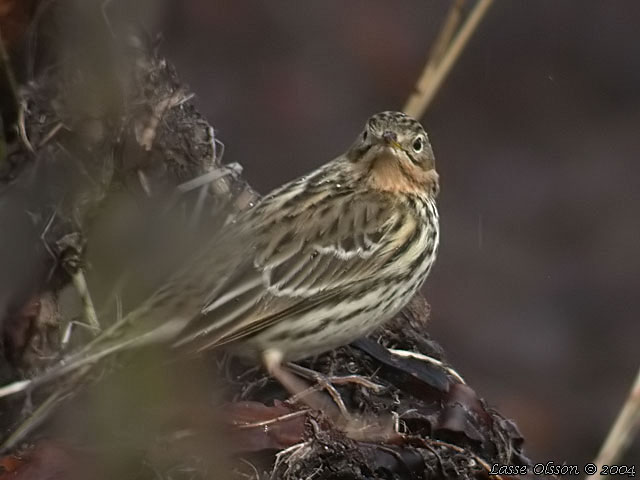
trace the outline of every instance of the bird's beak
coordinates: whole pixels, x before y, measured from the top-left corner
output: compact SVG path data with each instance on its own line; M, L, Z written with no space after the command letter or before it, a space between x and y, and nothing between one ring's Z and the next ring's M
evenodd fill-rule
M397 134L391 131L385 131L382 135L382 139L385 144L390 146L395 149L399 150L403 150L402 149L401 145L397 142Z

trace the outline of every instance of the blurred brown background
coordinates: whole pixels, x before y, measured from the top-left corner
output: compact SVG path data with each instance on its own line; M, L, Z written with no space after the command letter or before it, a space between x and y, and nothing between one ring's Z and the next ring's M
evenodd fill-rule
M430 332L445 348L453 364L488 401L516 420L526 438L527 452L538 461L581 463L593 458L626 393L639 365L640 315L640 43L640 4L635 0L607 2L592 0L518 2L497 0L423 119L435 149L442 182L440 205L443 231L439 262L425 289L433 309ZM376 111L401 108L425 63L426 55L451 2L444 0L329 0L306 2L283 0L277 2L187 0L165 3L158 15L165 38L162 48L198 96L198 102L226 145L226 160L242 162L247 177L262 193L340 154L350 144L368 116ZM640 461L640 443L636 441L625 461Z

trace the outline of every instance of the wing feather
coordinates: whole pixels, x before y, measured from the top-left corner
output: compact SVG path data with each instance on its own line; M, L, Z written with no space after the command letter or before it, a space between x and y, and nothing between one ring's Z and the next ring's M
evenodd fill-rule
M344 198L332 203L315 202L312 208L295 211L273 207L274 221L265 222L264 217L270 214L256 209L254 218L247 219L265 225L257 230L251 252L223 288L218 288L215 299L203 308L203 315L193 320L184 332L178 344L195 342L202 348L208 348L253 334L289 317L298 315L339 294L347 287L365 282L383 265L392 253L398 225L402 220L392 206L369 194L353 194L353 198Z

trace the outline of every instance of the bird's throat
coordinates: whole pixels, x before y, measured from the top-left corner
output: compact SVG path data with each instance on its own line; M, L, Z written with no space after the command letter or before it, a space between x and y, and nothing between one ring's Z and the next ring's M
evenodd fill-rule
M373 189L380 191L394 193L408 193L417 194L424 193L426 186L424 182L428 179L425 172L410 162L389 151L383 151L372 160L368 178L369 186Z

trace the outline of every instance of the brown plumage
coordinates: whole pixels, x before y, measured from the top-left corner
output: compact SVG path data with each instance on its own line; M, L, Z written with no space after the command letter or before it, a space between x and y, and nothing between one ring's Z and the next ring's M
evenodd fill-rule
M423 283L435 259L439 240L438 216L435 201L439 188L433 153L427 136L420 123L399 112L384 112L369 118L364 130L346 153L316 170L273 191L228 226L144 304L129 314L125 321L51 371L49 379L120 350L149 343L164 341L181 348L198 351L225 345L235 354L272 364L318 354L348 343L370 332L399 311ZM115 330L128 331L114 339Z

